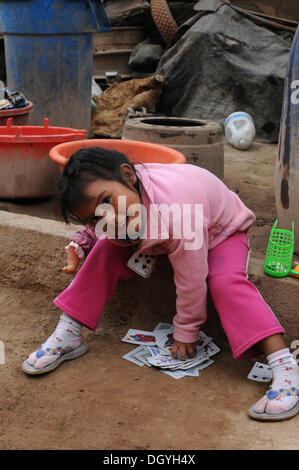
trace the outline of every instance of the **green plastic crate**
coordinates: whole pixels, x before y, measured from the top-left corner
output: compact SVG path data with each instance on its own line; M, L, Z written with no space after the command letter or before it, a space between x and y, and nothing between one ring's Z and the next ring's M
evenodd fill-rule
M284 277L288 276L292 267L292 262L294 247L294 222L292 222L292 231L280 229L275 229L278 221L276 220L271 230L270 238L268 243L266 255L264 265L264 271L269 275L276 277Z

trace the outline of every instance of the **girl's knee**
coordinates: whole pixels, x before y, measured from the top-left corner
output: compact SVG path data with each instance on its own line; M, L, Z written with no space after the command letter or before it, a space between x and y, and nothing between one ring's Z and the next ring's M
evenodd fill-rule
M208 279L208 284L210 293L212 297L236 295L236 293L243 289L245 285L252 284L248 281L246 273L239 273L233 274L224 272L224 273L219 274Z

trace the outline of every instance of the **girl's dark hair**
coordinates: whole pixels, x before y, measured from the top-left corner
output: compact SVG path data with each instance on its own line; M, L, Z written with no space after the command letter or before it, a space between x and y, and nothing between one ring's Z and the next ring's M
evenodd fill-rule
M137 177L133 164L128 159L124 154L114 150L110 150L99 147L90 147L81 149L72 155L68 161L61 175L58 180L58 197L62 214L65 222L69 224L68 216L76 206L87 203L93 199L93 198L84 193L86 184L93 182L99 179L118 181L125 186L131 188L121 176L120 171L120 166L125 163L130 165ZM140 196L138 178L134 187Z

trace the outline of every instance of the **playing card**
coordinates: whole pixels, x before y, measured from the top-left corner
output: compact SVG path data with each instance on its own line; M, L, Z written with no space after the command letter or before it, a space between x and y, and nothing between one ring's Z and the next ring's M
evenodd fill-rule
M213 341L211 341L206 345L204 347L205 352L208 354L209 358L210 357L216 354L220 351L220 348L213 343Z
M151 255L147 254L142 254L134 253L130 258L127 263L127 266L133 270L135 272L141 276L145 278L147 278L151 275L153 265L156 263L156 259Z
M212 338L208 336L202 331L200 331L198 341L197 348L200 349L204 348L208 343L212 341Z
M216 361L210 360L212 359L207 359L207 360L203 362L199 365L197 366L198 370L202 370L211 365Z
M190 369L182 370L184 369L179 369L175 372L179 372L183 375L181 376L199 376L199 367L201 367L197 365L193 367L191 367Z
M176 379L178 379L189 376L199 376L199 372L197 367L192 368L187 370L181 370L181 369L173 371L173 370L164 369L160 369L161 371L162 372Z
M137 348L134 348L136 349L130 351L123 356L123 358L141 367L142 365L143 367L144 363L134 356L137 354L142 350L145 349L141 346Z
M174 329L172 325L167 331L166 329L155 331L156 343L160 350L160 355L171 355L171 349L173 342L173 335ZM202 331L199 332L198 340L197 351L203 350L206 345L212 341L212 338L208 336ZM211 354L214 347L216 352L212 353L214 354L220 351L218 347L212 342L213 348L208 349ZM216 350L217 347L217 352Z
M122 341L125 342L132 344L142 345L147 346L155 346L156 342L156 339L152 332L145 331L141 330L129 329L124 338L122 338Z
M180 369L185 369L190 368L208 359L208 356L203 352L198 352L193 358L189 358L184 361L180 359L173 359L172 356L160 355L155 356L157 357L148 358L148 361L153 365L157 367L171 369L171 370Z
M184 369L171 370L165 369L160 369L163 373L167 374L176 379L189 376L194 377L198 377L199 375L199 370L203 369L215 361L208 362L210 361L209 360L205 360L202 364L194 366L189 369ZM209 364L205 365L207 363Z
M158 347L154 346L148 346L148 349L152 356L153 357L154 357L160 354L159 349Z
M145 350L143 347L143 350L139 352L135 355L136 359L138 360L149 367L153 367L152 366L148 361L147 359L148 357L152 357L149 353L149 352L147 348Z
M157 346L161 349L160 353L162 354L171 355L171 349L173 342L173 333L174 329L172 325L169 329L163 329L155 331L156 343Z
M171 360L173 359L169 356L161 356L160 354L147 360L153 365L157 367L168 367L173 364L172 363Z
M161 369L161 373L162 372L176 379L179 379L184 377L185 375L178 371L173 371L165 369Z
M190 369L196 366L201 363L205 362L208 358L208 356L204 353L203 352L202 356L192 359L194 360L186 361L181 361L181 363L176 366L172 366L172 369L175 370L185 370Z
M256 362L247 377L248 378L255 381L262 382L270 382L272 379L272 373L268 365L257 362Z

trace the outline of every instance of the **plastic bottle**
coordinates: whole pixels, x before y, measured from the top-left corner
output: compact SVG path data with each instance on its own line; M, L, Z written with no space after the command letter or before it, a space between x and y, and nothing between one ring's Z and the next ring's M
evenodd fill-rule
M250 115L244 112L234 112L227 117L224 125L225 131L225 135L228 141L236 148L241 150L249 148L253 141L255 136L255 127L252 119Z

